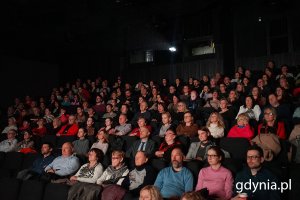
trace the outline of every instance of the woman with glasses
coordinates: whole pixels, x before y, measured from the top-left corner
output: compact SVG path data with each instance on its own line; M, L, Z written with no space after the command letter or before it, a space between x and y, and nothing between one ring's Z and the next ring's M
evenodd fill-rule
M263 123L259 124L258 129L258 134L265 133L271 133L276 135L281 139L285 139L286 137L286 133L284 123L282 122L277 121L277 113L275 109L271 107L267 107L269 108L265 108L264 111Z
M124 162L125 157L125 153L122 151L117 150L112 152L111 163L113 163L109 166L107 168L103 173L101 177L97 180L97 184L101 185L116 184L121 186L126 176L128 175L129 171L127 167Z
M222 199L227 200L231 198L232 196L233 178L231 172L227 169L222 166L222 162L224 158L224 155L221 149L217 146L212 146L208 149L207 154L207 160L209 164L209 166L201 169L199 173L197 186L196 187L196 191L205 188L209 191L209 197L216 199Z

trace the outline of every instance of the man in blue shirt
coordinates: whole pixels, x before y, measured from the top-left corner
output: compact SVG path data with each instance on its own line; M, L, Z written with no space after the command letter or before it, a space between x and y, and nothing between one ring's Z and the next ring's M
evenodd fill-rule
M165 198L181 197L183 193L188 192L193 190L193 176L192 174L187 168L183 167L183 160L184 156L182 150L178 148L174 148L171 154L171 160L172 166L170 167L164 168L164 169L160 171L154 184L160 191L164 199Z
M48 143L43 143L42 147L41 148L41 155L36 158L31 167L32 168L22 170L18 173L17 178L24 180L33 179L38 178L44 171L45 167L51 163L54 159L55 158L52 154L52 150L53 150L52 144Z
M73 154L74 152L72 143L68 142L67 142L63 144L62 149L62 155L54 159L52 163L51 163L46 167L44 171L52 178L50 179L55 179L64 178L76 172L80 166L79 159L75 156Z

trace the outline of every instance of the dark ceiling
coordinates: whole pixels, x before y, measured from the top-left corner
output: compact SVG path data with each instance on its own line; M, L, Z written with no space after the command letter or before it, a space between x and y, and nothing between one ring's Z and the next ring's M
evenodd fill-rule
M0 28L1 40L0 53L13 56L52 63L58 63L65 57L74 55L107 53L121 55L125 48L123 34L125 29L132 26L151 26L162 32L166 31L168 19L188 14L192 14L215 4L216 0L193 0L189 1L179 0L103 0L46 0L42 1L38 0L14 0L10 1L1 1L0 10L1 30Z

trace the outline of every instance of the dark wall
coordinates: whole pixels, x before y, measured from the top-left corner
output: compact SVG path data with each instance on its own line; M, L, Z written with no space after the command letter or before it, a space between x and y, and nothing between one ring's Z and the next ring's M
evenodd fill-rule
M2 109L12 104L15 97L19 97L22 98L26 95L36 96L37 97L42 96L46 96L48 97L53 87L57 87L59 82L59 69L57 65L43 63L34 61L24 60L17 58L4 56L0 56L0 72L1 76L0 81L0 86L1 96L0 105Z

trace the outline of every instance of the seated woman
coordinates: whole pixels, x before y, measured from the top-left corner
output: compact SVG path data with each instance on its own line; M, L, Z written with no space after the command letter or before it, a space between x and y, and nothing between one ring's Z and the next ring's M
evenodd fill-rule
M34 149L34 141L32 139L32 132L30 131L24 131L23 134L23 140L21 142L17 143L16 151L24 153L36 153L36 151Z
M171 116L169 112L165 112L160 115L162 115L161 119L162 117L162 122L160 126L158 128L155 135L157 135L162 138L165 136L167 130L173 125L171 123L172 119L171 121Z
M88 163L82 165L75 175L70 177L70 181L74 183L75 182L95 183L96 183L97 179L102 175L103 171L103 167L101 163L100 163L103 157L103 153L100 149L94 148L92 148L88 153Z
M216 146L213 146L208 149L207 156L207 160L209 164L209 166L201 169L199 173L197 186L196 187L196 191L205 188L207 188L209 192L209 196L213 198L218 198L227 200L231 198L232 196L233 177L230 171L222 166L222 160L224 159L224 155L220 148Z
M111 160L112 164L108 166L101 176L97 181L97 184L100 185L115 184L121 186L126 176L128 175L129 171L127 167L124 162L125 157L125 153L123 151L115 150L117 151L113 151L112 154Z
M113 119L110 117L109 117L105 119L105 126L99 129L101 130L105 130L105 132L107 132L109 134L113 134L115 131L113 124Z
M239 111L236 117L236 119L238 115L242 113L246 113L248 116L250 120L255 120L256 122L259 121L259 117L261 113L261 109L260 109L259 105L255 104L255 102L252 96L247 96L245 99L245 104L241 106L240 107Z
M230 109L228 107L228 103L227 99L224 98L220 100L220 103L219 112L222 117L224 121L225 127L227 131L232 127L233 122L235 118L235 116L234 112Z
M148 185L146 186L140 190L140 193L139 200L163 200L163 199L158 188L152 185Z
M218 112L214 112L212 113L211 113L209 118L208 119L206 126L209 130L213 138L222 138L224 135L224 130L225 126L223 120L223 119L219 113Z
M178 127L176 129L177 135L181 135L186 136L192 138L190 137L195 137L197 133L198 127L198 125L194 123L194 119L191 112L188 111L184 113L184 122L178 125Z
M237 124L231 128L227 136L228 137L234 138L235 137L241 138L245 138L249 140L250 141L254 136L254 130L249 124L249 116L244 113L243 113L239 115L237 119Z
M258 129L258 134L265 133L271 133L276 135L281 139L286 139L286 133L284 123L276 120L277 116L277 113L275 109L271 107L269 107L264 109L264 114L263 123L259 124Z
M210 139L210 132L208 128L207 127L203 127L199 129L198 130L198 136L200 141L198 142L192 142L190 146L187 154L185 160L189 161L190 160L198 160L203 161L205 160L207 155L207 151L209 148L210 147L214 145L214 144Z
M181 147L181 143L180 142L176 140L176 134L173 129L168 129L165 134L165 139L161 144L158 150L158 151L155 152L156 157L161 158L162 158L168 163L170 163L171 159L171 153L173 149L177 147Z
M108 134L103 130L99 130L97 136L96 136L98 140L98 141L93 144L91 148L91 149L96 148L102 150L103 154L105 155L107 152L109 144L108 143Z
M177 111L172 113L173 112L170 112L172 116L173 122L176 124L182 123L184 120L184 113L188 111L186 103L182 102L179 102L177 105Z
M100 162L103 157L103 152L97 148L93 148L88 152L89 162L81 166L77 173L73 176L71 176L67 183L73 186L69 189L68 196L68 200L82 199L89 200L93 199L94 194L98 195L100 188L96 188L90 183L96 183L97 179L103 174L103 168Z

